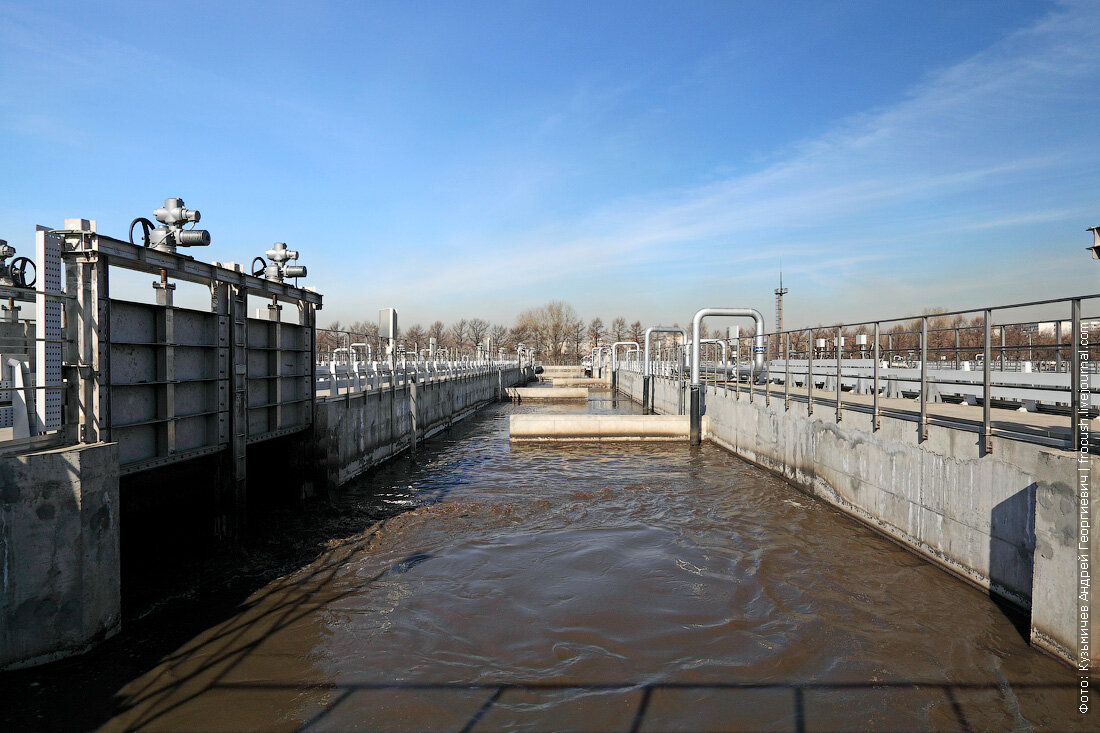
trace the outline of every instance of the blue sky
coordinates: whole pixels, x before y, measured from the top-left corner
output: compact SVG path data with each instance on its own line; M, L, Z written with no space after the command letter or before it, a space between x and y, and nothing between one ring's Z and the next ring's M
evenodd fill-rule
M379 307L397 306L403 324L474 316L507 323L523 308L562 297L584 315L685 323L699 306L756 306L771 316L780 259L788 288L787 326L900 315L932 306L958 308L1095 292L1100 266L1088 259L1086 227L1100 223L1100 2L779 2L7 3L0 1L0 236L28 254L35 224L60 226L65 216L96 218L101 232L124 238L128 222L175 195L201 211L214 245L191 253L209 260L249 261L278 239L299 250L326 302L322 320L375 319Z

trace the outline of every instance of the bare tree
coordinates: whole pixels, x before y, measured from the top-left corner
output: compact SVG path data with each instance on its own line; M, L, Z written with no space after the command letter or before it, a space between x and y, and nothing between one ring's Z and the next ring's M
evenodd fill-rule
M605 328L602 319L594 317L588 326L587 335L589 344L594 348L600 345L601 341L605 336Z
M468 329L470 341L475 345L482 343L490 328L490 323L480 318L473 318L468 323Z
M631 324L629 333L632 340L639 344L642 344L644 336L644 330L640 321L636 321Z
M614 336L614 341L617 342L623 341L628 332L626 319L620 316L614 319L610 327L610 335Z
M569 339L572 343L573 347L573 359L579 361L581 354L581 348L586 336L586 328L584 322L579 317L574 319L567 324L567 328Z
M528 343L549 363L561 363L563 354L568 351L571 325L580 320L572 306L560 300L554 300L541 307L524 310L517 318L516 328L523 330L534 343Z
M508 328L502 325L497 324L492 326L489 332L489 336L492 342L492 347L494 351L500 348L510 349L511 344L509 339L510 333Z
M451 325L448 334L449 344L456 350L456 354L464 348L468 334L468 322L464 318Z
M445 331L445 327L442 321L437 320L430 325L427 334L429 338L435 338L438 346L442 346L444 343Z
M414 324L405 330L404 338L411 350L416 350L427 346L427 338L426 333L420 324Z

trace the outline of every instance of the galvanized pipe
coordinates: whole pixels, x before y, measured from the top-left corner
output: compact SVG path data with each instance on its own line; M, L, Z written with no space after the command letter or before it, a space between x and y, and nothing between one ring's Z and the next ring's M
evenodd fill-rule
M696 312L692 321L690 377L690 403L689 432L691 445L698 445L701 441L701 405L700 356L701 325L704 318L711 316L734 317L752 317L755 323L754 362L758 370L764 371L764 320L761 312L751 308L703 308Z
M643 376L647 377L652 376L651 371L651 338L653 333L678 333L681 335L682 343L687 341L687 333L685 329L681 327L654 326L646 329L644 333L644 353Z
M760 371L764 371L764 321L760 310L749 308L705 308L697 311L693 318L692 325L691 350L691 385L697 388L700 384L700 333L702 320L709 316L740 317L750 317L754 319L756 329L754 339L754 360L755 368Z
M621 341L619 342L615 342L611 347L611 362L612 372L617 368L617 361L618 347L623 346L633 346L640 349L640 345L635 341Z

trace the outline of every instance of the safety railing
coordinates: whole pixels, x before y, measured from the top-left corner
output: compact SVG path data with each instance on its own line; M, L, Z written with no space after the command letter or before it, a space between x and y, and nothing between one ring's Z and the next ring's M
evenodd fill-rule
M1100 328L1099 294L771 332L765 335L765 371L753 369L753 335L702 342L701 377L707 384L734 391L737 399L782 399L785 410L794 401L807 403L809 412L827 403L839 423L847 410L869 412L876 430L884 413L917 421L921 440L927 438L929 424L948 424L980 432L983 449L991 451L993 436L1066 448L1077 446L1089 435L1089 421L1097 416L1096 399L1100 352L1091 332ZM682 348L667 348L651 361L654 376L685 380L689 378ZM1043 420L1025 419L1023 412L1043 415ZM960 405L957 410L940 409L939 403ZM626 362L622 368L638 371L636 362Z
M534 365L517 358L488 358L486 354L460 355L449 357L447 347L438 349L433 356L419 350L395 351L387 357L384 341L376 336L319 328L317 332L318 355L321 359L315 366L315 388L318 398L335 397L403 387L409 384L418 384L493 374L499 371Z

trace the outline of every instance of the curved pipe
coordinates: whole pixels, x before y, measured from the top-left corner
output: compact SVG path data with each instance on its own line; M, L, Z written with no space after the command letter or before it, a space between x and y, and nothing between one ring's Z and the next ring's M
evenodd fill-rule
M721 356L723 369L726 368L728 360L728 344L726 339L701 339L700 344L714 343L719 345Z
M611 364L612 370L615 370L617 366L618 347L623 346L633 346L640 349L640 345L635 341L621 341L619 342L615 342L611 347Z
M644 334L644 355L643 376L651 376L651 335L654 333L679 333L681 336L681 343L687 342L687 334L686 329L678 326L674 327L656 326L647 328Z
M696 312L692 321L691 362L691 386L696 388L700 387L700 333L702 321L705 317L712 316L737 317L752 317L755 323L754 364L757 371L763 371L765 351L764 344L764 322L762 313L758 310L750 308L703 308Z

